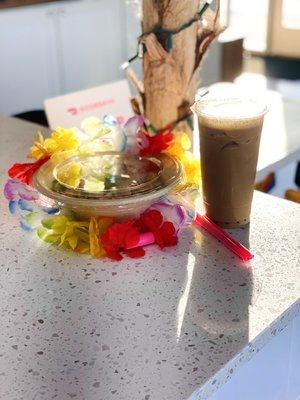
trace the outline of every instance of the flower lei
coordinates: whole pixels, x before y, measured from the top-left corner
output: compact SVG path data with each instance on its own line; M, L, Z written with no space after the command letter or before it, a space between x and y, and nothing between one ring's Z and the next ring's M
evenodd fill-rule
M113 116L106 116L102 121L96 117L90 117L82 121L81 129L74 128L70 129L58 128L52 132L50 138L45 138L39 132L37 139L29 150L28 157L35 160L34 162L12 165L8 171L9 178L4 187L4 194L8 201L9 212L17 216L22 228L29 232L36 231L39 238L47 243L59 246L83 254L90 254L93 258L108 257L114 260L121 260L124 254L132 258L142 257L145 253L144 244L156 243L161 249L177 244L180 231L192 219L182 207L167 200L154 204L138 218L120 222L108 217L92 217L87 220L78 220L75 213L58 208L55 202L42 195L31 186L34 173L46 162L51 158L52 162L57 163L76 155L89 154L104 151L115 151L144 156L149 156L164 153L179 159L183 167L186 183L189 187L196 188L199 182L200 176L199 162L190 151L191 143L187 134L183 132L172 132L171 128L151 134L145 131L145 119L141 116L135 116L129 119L123 127L119 126ZM79 171L72 167L65 178L71 185L79 179Z

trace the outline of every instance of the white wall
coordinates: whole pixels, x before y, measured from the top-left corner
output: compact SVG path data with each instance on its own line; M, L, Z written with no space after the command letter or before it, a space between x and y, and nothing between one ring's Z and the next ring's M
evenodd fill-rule
M300 316L297 316L281 333L276 336L256 355L236 372L233 374L232 378L213 395L210 400L300 400Z
M136 52L137 40L141 30L138 13L139 7L136 1L116 0L72 0L67 1L48 3L38 5L0 10L0 114L13 114L31 110L43 108L43 99L121 79L125 75L120 69L120 65ZM217 43L212 48L209 55L205 60L201 75L201 86L206 85L219 80L220 58L220 50ZM142 77L141 61L137 60L132 66L138 75Z

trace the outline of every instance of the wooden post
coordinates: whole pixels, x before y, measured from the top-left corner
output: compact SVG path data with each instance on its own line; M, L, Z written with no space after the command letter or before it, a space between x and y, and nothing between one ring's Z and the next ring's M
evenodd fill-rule
M196 22L187 28L172 36L172 48L168 50L164 38L152 33L153 29L158 27L171 30L176 29L191 20L200 9L200 0L142 0L142 32L141 41L145 47L143 58L144 83L142 96L144 113L147 118L156 129L161 129L188 115L190 111L190 106L193 102L198 84L199 70L202 58L212 40L216 38L222 30L218 22L219 4L215 13L209 8L205 13L206 25Z

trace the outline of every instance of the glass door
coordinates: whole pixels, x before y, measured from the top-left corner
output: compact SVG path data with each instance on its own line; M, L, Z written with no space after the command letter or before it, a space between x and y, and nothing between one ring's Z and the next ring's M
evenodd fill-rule
M272 0L270 3L269 29L268 52L273 55L284 56L294 58L300 58L300 0Z
M220 11L221 17L221 23L227 26L230 31L235 33L244 38L244 49L254 52L262 53L266 51L267 41L268 14L269 0L253 0L249 1L233 0L221 0L221 7Z

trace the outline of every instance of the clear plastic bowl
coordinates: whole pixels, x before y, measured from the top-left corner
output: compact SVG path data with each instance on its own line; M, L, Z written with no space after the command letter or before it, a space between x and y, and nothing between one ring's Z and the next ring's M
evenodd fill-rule
M168 194L182 180L182 169L179 162L165 154L161 154L154 157L143 157L112 152L105 152L87 156L75 156L55 166L50 159L36 173L33 180L34 185L39 192L51 199L55 200L60 207L74 211L80 218L87 218L91 216L110 216L118 218L132 218L139 215L152 204Z

